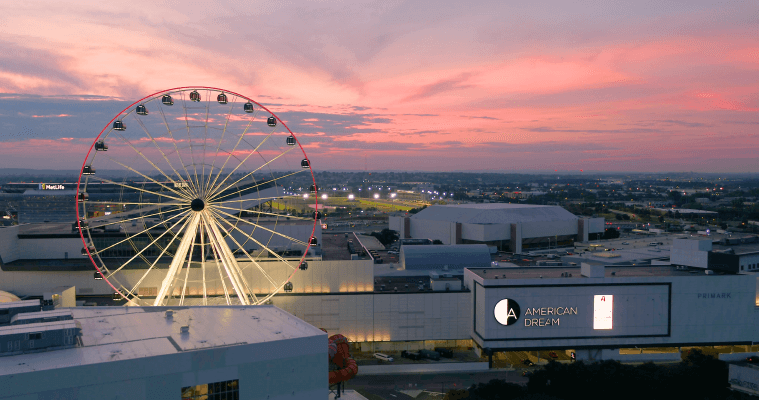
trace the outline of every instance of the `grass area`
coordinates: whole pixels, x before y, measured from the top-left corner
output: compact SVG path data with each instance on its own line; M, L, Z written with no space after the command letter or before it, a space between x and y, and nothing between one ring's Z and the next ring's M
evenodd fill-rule
M349 200L345 197L333 197L326 200L319 199L318 204L331 207L341 207L352 206L358 209L365 209L373 207L380 211L390 212L393 211L407 211L415 207L404 203L392 202L394 203L369 200L363 199ZM272 201L272 208L279 210L295 209L299 211L309 209L309 205L313 205L315 201L311 198L307 199L297 198L293 198L285 202L277 201Z
M381 211L407 211L413 208L409 206L399 204L391 203L378 202L374 201L360 199L359 201L362 206L365 206L365 208L371 207L375 207Z

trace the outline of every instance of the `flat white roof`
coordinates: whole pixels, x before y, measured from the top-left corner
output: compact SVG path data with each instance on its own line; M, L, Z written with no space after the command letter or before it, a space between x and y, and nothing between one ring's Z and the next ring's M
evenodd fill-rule
M70 308L75 320L81 325L83 346L79 347L0 357L0 376L35 371L171 354L194 350L318 336L328 334L274 306L200 306L196 307L122 307ZM189 333L183 335L180 331L181 326L189 326ZM166 310L174 310L172 319L167 319L165 315ZM16 329L30 329L31 325L18 325ZM60 321L41 325L69 323L73 321Z

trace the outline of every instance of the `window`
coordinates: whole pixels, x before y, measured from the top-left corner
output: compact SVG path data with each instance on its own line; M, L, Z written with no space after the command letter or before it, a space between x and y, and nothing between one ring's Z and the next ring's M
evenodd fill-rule
M239 400L239 380L231 380L227 381L205 384L182 388L181 396L182 400Z
M32 333L28 334L28 340L41 340L43 336L44 335L40 332L38 333Z

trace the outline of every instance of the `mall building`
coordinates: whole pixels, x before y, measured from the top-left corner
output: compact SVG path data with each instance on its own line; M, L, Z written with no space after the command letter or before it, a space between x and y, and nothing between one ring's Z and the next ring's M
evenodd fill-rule
M347 259L333 259L315 255L309 256L308 269L294 274L292 292L278 294L271 299L273 305L330 334L343 334L358 348L365 351L388 351L449 346L500 351L543 349L575 350L579 358L619 358L621 348L733 345L749 345L759 341L759 314L756 275L728 273L677 265L595 265L495 268L484 262L463 266L461 271L403 269L400 264L376 264L371 260L351 260L344 242L335 246L346 251ZM89 258L80 255L81 240L66 227L51 228L43 223L0 228L0 288L22 298L66 291L75 293L77 304L100 302L111 297L113 291L104 280L97 280ZM246 260L238 259L256 293L265 294L271 290L257 268L244 268ZM264 269L277 279L287 269L278 261L272 259L261 263ZM162 266L147 275L145 285L160 285ZM141 279L146 271L137 269L125 272L126 281ZM440 259L454 246L434 246Z

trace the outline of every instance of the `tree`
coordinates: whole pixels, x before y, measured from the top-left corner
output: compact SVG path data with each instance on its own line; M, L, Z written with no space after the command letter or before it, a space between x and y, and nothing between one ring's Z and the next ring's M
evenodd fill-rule
M620 237L620 234L618 230L613 228L606 228L602 237L602 239L615 239Z
M658 221L661 223L665 222L663 221L665 220L663 215L661 215L658 217Z
M395 231L386 228L379 232L373 232L369 235L376 237L383 245L387 246L391 244L399 239L399 234Z
M458 400L469 399L469 391L462 389L453 389L448 392L443 399L444 400Z

